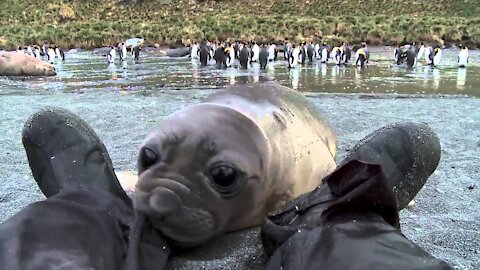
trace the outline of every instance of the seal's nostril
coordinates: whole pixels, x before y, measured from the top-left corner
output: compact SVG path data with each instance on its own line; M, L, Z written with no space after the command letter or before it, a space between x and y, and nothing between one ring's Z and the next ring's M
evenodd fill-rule
M142 166L146 169L149 167L150 167L155 164L158 160L159 158L159 154L154 150L148 147L144 147L142 150L141 157L141 162Z

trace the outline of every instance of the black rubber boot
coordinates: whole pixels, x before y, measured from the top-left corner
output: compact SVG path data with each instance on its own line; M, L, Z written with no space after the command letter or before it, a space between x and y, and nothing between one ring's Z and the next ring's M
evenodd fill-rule
M416 195L436 168L440 159L441 152L439 140L434 131L427 124L401 123L387 126L372 133L360 141L337 167L335 171L323 179L323 183L313 191L302 195L286 205L276 213L270 213L262 227L261 236L264 248L268 256L272 255L274 251L291 237L298 232L315 228L328 228L332 225L351 215L363 216L376 215L393 228L400 229L398 211L406 206Z
M368 163L381 165L396 197L399 210L405 208L408 204L416 195L423 186L428 178L435 170L438 165L441 155L441 146L438 138L436 134L427 124L405 122L407 123L399 123L386 126L370 134L353 147L347 156L338 166L339 167L348 162L355 159Z
M93 130L81 119L72 113L60 108L48 107L32 115L24 126L22 139L32 173L39 187L46 197L51 197L67 187L84 188L109 192L131 206L131 200L122 188L115 174L111 160L104 145Z

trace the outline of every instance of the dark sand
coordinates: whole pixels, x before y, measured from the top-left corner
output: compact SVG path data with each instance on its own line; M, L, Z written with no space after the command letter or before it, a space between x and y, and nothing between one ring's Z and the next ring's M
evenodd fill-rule
M360 95L344 96L319 95L310 98L327 116L337 131L339 139L338 161L344 156L347 148L372 131L392 122L405 121L421 121L430 124L439 135L443 150L440 165L416 198L416 206L401 212L401 222L404 235L437 257L445 260L459 269L480 270L480 134L480 99L461 97L434 97L408 98L397 96L378 98ZM16 95L0 95L0 178L0 221L4 221L28 204L44 198L36 186L30 172L21 142L22 125L32 113L48 105L64 107L78 114L90 124L104 141L118 170L135 170L137 146L162 117L184 106L198 101L201 94L193 92L187 93L167 92L154 97L106 93L102 94L65 94L20 96ZM205 247L173 260L173 269L230 269L253 268L260 269L265 260L258 237L258 228L246 232L231 234Z

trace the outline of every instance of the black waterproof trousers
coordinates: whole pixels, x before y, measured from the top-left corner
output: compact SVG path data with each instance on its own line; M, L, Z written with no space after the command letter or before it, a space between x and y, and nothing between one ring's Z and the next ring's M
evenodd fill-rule
M74 190L65 190L45 200L31 204L0 225L0 269L17 270L81 269L115 270L126 269L161 269L165 268L170 252L168 245L159 234L139 218L134 216L133 209L123 201L110 194L86 189L76 189Z
M396 199L380 165L369 164L356 160L352 160L340 167L325 179L323 185L312 192L298 198L274 216L269 216L262 227L262 242L269 259L266 269L325 269L329 270L370 269L453 269L447 263L435 258L405 237L399 230L399 219Z

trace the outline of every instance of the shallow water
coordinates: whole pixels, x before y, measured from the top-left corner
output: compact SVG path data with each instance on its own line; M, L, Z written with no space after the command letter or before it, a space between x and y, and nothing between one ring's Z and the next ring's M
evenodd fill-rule
M340 67L311 64L289 71L284 61L273 62L266 71L260 71L257 64L247 71L234 68L220 70L213 65L203 68L185 58L166 58L154 53L144 54L138 64L129 59L125 69L121 66L107 66L104 56L87 52L67 54L67 62L57 65L58 76L46 78L0 78L0 167L0 223L31 203L44 199L32 176L21 140L22 128L28 117L45 106L61 106L77 114L91 126L105 143L116 169L135 171L138 147L147 134L168 114L198 101L197 97L210 93L208 89L219 88L232 83L273 81L307 92L310 100L323 112L333 125L338 135L338 161L359 140L374 130L394 121L428 122L439 135L442 145L442 157L440 165L416 198L416 207L401 211L402 231L407 237L437 257L445 260L459 269L474 270L480 269L480 218L478 178L480 169L478 153L480 148L480 93L480 52L471 52L471 65L466 69L458 69L455 65L456 50L446 51L442 65L434 69L423 66L410 70L391 66L392 48L372 48L373 65L364 70L359 70L355 67ZM228 237L215 242L200 255L196 254L175 260L171 269L263 269L264 256L257 232Z
M55 64L59 75L54 77L42 78L0 78L0 95L30 95L64 93L88 93L93 94L113 92L127 94L155 95L159 93L181 90L199 90L217 88L230 84L273 81L300 91L320 93L352 93L406 95L420 95L438 94L480 96L480 52L470 50L470 65L466 68L456 68L456 58L459 51L455 49L444 50L442 62L438 67L433 68L421 64L409 71L404 67L393 66L392 53L393 49L388 47L371 47L372 63L366 70L351 66L341 67L331 64L310 63L291 70L287 69L285 61L270 62L266 70L260 70L259 65L255 63L247 70L238 69L238 62L234 62L234 68L218 69L212 61L208 67L201 67L199 63L186 58L172 58L160 56L153 51L141 55L141 59L135 62L131 59L122 65L118 62L114 65L107 65L105 56L87 51L66 54L67 62Z

